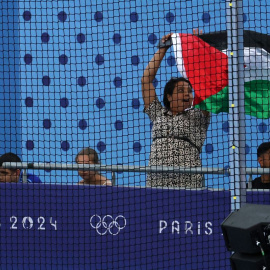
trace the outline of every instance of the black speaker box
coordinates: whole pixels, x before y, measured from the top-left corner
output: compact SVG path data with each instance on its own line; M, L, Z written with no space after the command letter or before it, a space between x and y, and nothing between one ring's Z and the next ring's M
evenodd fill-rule
M262 270L268 265L270 265L270 255L266 254L265 259L264 258L261 254L255 255L247 254L235 253L231 256L230 260L231 262L231 266L233 270ZM266 263L265 261L266 259Z
M266 205L246 204L239 210L232 213L225 219L221 225L226 246L228 250L243 253L253 254L260 253L260 248L256 245L256 241L260 242L263 249L266 253L270 249L268 236L270 228L270 225L268 230L266 229L270 222L270 205Z

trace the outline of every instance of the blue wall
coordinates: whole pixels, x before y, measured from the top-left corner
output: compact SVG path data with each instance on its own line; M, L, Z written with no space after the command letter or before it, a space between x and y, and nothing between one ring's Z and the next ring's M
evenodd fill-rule
M13 152L21 156L22 149L21 112L20 77L19 37L19 26L18 1L11 1L5 0L0 2L0 154L7 152Z
M12 72L16 78L8 81L9 93L5 94L5 103L11 100L12 85L15 81L21 92L21 101L17 100L12 106L16 109L16 114L10 122L10 114L4 114L9 124L21 116L22 134L17 136L17 145L21 145L23 160L29 162L54 162L71 163L81 148L90 146L99 152L103 164L147 165L151 142L151 127L149 119L143 112L143 103L141 92L140 79L145 67L155 51L159 38L168 32L191 32L195 28L201 29L205 32L226 30L225 1L195 1L146 1L101 1L36 1L19 1L18 15L13 16L13 29L19 28L19 49L13 46L18 46L18 42L9 42L9 50L12 55L20 54L20 58L13 57L21 65L13 65L4 59L4 68L13 70L5 75L5 81ZM212 120L202 154L203 166L223 167L229 165L228 122L226 114L212 115ZM257 166L256 149L261 142L269 140L269 121L247 117L247 166ZM244 1L245 29L266 33L270 22L265 16L270 11L270 7L265 0L250 1ZM157 76L156 86L158 95L161 100L164 85L170 77L179 75L176 68L173 53L169 50ZM76 183L79 179L76 172L47 172L39 171L39 175L44 182ZM145 185L145 174L121 173L116 175L118 184ZM229 177L207 176L207 186L228 187ZM7 150L12 140L6 140L2 143ZM21 114L18 113L21 104Z

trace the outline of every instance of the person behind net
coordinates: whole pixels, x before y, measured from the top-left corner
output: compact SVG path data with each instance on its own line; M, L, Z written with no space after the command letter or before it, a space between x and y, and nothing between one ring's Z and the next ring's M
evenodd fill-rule
M158 165L189 167L201 167L200 155L201 149L206 138L207 131L210 121L210 116L208 112L199 110L192 107L193 102L192 85L186 78L171 78L167 83L164 90L163 102L166 107L163 107L157 97L155 89L152 83L160 66L162 60L169 46L160 46L150 61L145 69L141 80L142 86L142 93L145 107L144 111L153 123L152 132L152 140L151 151L149 159L149 166ZM190 188L201 187L203 183L203 174L155 173L149 173L147 176L147 186L154 187L183 187ZM166 34L161 41L163 44L170 39L172 34Z
M260 145L257 150L257 155L258 161L262 169L263 168L270 168L270 142L265 142ZM268 174L264 174L259 177L255 178L252 182L252 188L257 189L270 189L270 175Z
M112 185L111 181L109 180L105 177L99 174L98 172L89 170L81 170L83 171L78 171L80 177L81 175L82 179L78 184L81 185ZM79 164L100 164L98 155L96 151L94 149L90 148L83 148L77 155L75 159L76 163Z
M21 160L16 154L12 153L4 153L0 158L0 183L24 183L23 170L19 169L10 169L4 168L3 169L2 164L6 162L21 162ZM41 183L41 181L39 177L33 174L27 173L26 175L25 182L28 183Z

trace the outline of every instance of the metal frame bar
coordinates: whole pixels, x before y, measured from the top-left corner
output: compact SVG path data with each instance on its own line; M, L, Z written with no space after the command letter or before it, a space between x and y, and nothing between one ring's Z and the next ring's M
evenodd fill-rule
M230 169L221 168L213 167L191 167L165 166L141 166L119 165L111 165L89 164L72 164L50 163L28 163L22 162L18 163L14 162L6 162L2 164L2 168L15 169L22 169L45 170L72 170L76 171L81 170L107 171L116 172L130 172L153 173L169 173L167 172L176 173L204 174L217 174L219 175L230 174L232 173ZM243 172L248 175L253 174L270 174L270 168L243 168Z
M228 58L229 90L229 123L230 129L229 133L230 151L230 179L231 201L231 210L233 211L240 208L246 201L246 181L245 158L245 141L246 143L245 134L245 106L244 83L244 59L243 20L243 5L242 0L227 0L226 3L227 17L226 15L227 23Z

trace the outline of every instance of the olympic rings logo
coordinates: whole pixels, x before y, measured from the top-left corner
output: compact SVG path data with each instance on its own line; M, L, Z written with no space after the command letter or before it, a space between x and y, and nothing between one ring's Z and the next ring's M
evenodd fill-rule
M122 229L124 229L126 226L126 219L124 216L120 215L119 215L114 219L111 215L107 215L102 218L101 216L94 214L96 215L91 216L90 220L90 224L92 228L94 228L99 235L104 235L108 233L112 235L118 235Z

